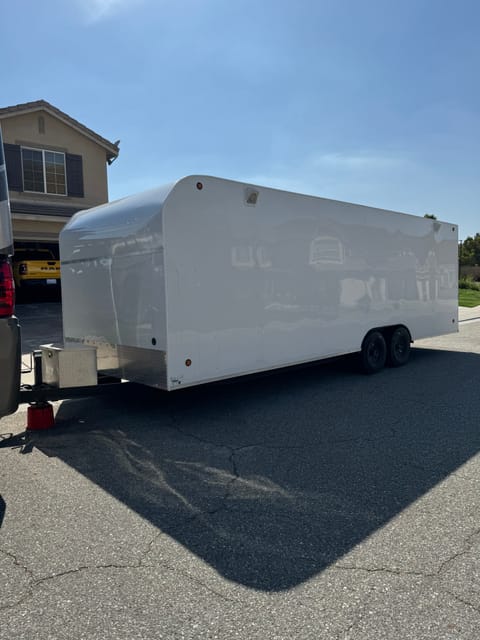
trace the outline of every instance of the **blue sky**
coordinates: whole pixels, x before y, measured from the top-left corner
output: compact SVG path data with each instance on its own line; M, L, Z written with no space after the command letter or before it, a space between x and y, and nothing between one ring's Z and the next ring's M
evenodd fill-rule
M296 2L281 0L176 0L18 0L2 7L2 52L6 65L1 75L0 107L43 98L110 140L121 139L119 159L108 169L111 200L192 173L205 173L422 215L427 212L459 225L461 238L480 231L480 3L473 0L300 0Z

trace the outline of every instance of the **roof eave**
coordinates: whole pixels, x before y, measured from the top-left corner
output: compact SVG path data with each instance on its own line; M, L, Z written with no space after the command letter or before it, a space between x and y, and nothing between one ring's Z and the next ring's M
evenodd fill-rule
M28 113L32 113L40 111L44 111L48 113L68 126L74 129L98 145L105 149L107 162L110 163L119 156L119 147L110 142L75 120L71 118L55 107L44 101L42 104L34 104L23 109L20 104L18 109L5 112L0 114L0 120L9 118Z

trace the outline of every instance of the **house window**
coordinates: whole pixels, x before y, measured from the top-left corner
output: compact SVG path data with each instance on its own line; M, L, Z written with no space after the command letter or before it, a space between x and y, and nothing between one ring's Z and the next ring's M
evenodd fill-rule
M62 195L66 195L66 187L65 154L58 152L26 148L22 148L23 182L25 191Z

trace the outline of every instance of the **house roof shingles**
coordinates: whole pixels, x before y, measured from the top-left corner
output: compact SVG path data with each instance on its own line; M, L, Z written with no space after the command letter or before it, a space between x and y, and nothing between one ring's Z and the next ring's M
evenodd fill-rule
M45 111L55 117L77 130L81 133L94 141L105 149L107 153L107 161L110 162L118 156L119 152L118 143L112 143L84 125L71 117L45 100L39 100L0 108L0 119L11 117L23 113L38 111Z

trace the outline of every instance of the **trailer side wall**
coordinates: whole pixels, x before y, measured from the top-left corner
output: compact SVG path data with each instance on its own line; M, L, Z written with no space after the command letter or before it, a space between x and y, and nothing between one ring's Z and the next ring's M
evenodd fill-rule
M454 225L408 215L206 177L189 177L177 183L164 209L168 323L168 380L169 389L358 351L365 335L371 328L403 324L409 329L414 339L457 331L457 229Z

